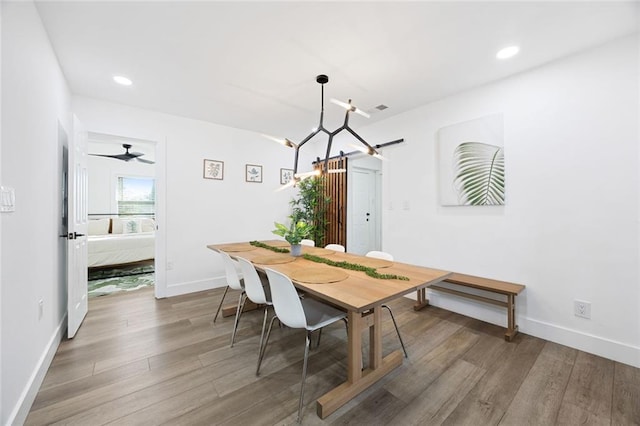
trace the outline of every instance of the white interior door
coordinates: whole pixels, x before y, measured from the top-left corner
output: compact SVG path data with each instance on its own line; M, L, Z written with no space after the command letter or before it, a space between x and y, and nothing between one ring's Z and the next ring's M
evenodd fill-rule
M68 323L68 338L74 337L88 311L88 290L87 286L88 274L87 260L88 256L87 247L88 209L87 132L74 114L73 119L73 136L70 140L68 170L68 226L67 249Z
M352 205L350 211L351 228L350 239L348 240L349 252L363 255L369 251L379 249L377 239L379 222L377 204L376 175L375 171L367 169L358 169L354 168L351 176L352 182L351 188L352 192Z

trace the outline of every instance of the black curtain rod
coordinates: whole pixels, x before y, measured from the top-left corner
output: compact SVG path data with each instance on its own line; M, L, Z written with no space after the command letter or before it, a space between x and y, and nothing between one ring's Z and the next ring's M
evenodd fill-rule
M372 145L373 148L377 149L386 147L392 145L398 144L405 141L402 137L401 139L399 139L384 143L375 145ZM361 154L368 155L359 150L355 150L347 153L343 153L341 150L341 154L330 157L329 156L329 160L345 157L355 154ZM317 160L312 162L313 166L319 162ZM320 160L320 162L324 162L326 160Z

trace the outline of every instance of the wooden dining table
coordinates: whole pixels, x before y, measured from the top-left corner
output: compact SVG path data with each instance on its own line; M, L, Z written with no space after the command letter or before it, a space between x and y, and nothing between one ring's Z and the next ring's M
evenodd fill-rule
M290 277L296 288L346 311L348 319L348 339L347 377L346 381L319 398L317 402L317 413L320 418L325 418L403 363L403 353L399 349L383 357L382 344L381 305L418 290L418 309L424 296L424 289L449 277L450 272L393 261L372 258L315 247L303 247L303 254L309 254L338 262L342 261L375 268L378 273L405 277L409 280L372 278L364 272L339 268L299 257L294 258L288 253L276 253L268 249L254 246L245 241L240 243L213 244L206 247L215 251L224 251L234 258L241 257L253 262L259 272L269 267ZM369 331L369 354L368 365L363 370L362 347L362 331ZM278 240L260 241L271 246L288 247L286 242Z

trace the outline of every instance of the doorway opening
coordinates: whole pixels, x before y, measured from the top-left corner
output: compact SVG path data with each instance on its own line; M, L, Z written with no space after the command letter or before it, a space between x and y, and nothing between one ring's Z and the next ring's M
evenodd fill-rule
M156 232L157 228L156 179L156 142L89 132L88 137L88 224L88 297L95 297L131 291L154 286L156 282Z
M347 207L347 236L348 252L363 255L372 250L381 250L381 237L382 215L381 201L382 171L380 159L368 157L352 158L348 174Z

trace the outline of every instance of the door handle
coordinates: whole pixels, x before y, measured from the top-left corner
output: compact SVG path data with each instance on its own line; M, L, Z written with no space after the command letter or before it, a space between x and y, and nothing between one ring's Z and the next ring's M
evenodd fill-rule
M60 235L60 237L64 237L70 240L76 239L79 237L85 236L85 234L82 234L74 232L73 233L69 233L66 235Z

